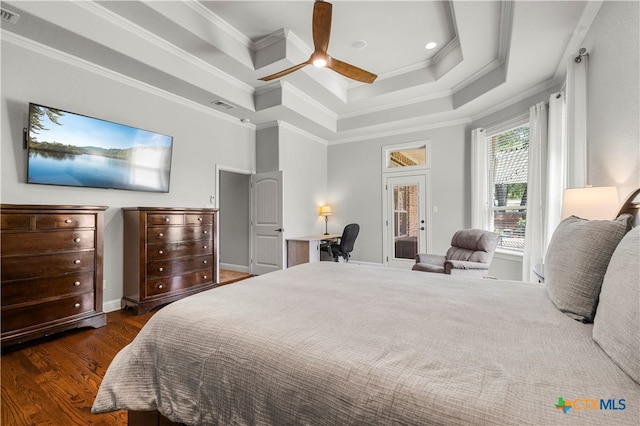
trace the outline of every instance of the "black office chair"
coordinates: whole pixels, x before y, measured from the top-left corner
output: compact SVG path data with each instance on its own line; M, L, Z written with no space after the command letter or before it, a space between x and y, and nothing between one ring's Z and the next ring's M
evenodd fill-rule
M359 225L354 223L355 224L350 224L345 227L339 243L335 243L324 246L320 249L328 252L335 262L339 262L339 257L343 257L346 263L350 259L350 254L353 250L355 241L359 233Z

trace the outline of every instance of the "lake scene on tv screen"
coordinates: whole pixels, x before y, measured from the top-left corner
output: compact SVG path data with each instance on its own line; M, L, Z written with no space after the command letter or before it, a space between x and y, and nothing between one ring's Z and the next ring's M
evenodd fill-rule
M28 144L29 152L27 180L30 183L73 186L80 186L158 192L168 192L171 166L172 137L157 133L43 106L30 104Z

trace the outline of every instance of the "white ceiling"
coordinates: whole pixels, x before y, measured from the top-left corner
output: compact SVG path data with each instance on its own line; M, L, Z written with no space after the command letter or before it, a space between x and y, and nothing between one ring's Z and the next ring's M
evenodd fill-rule
M237 119L246 118L258 126L277 120L285 121L330 143L357 140L381 134L447 123L470 121L562 82L567 58L576 52L598 3L575 1L333 1L332 31L328 51L331 56L379 75L372 85L355 82L329 70L310 66L275 81L263 82L257 79L307 60L313 49L311 33L313 1L202 1L109 1L87 2L55 1L3 1L2 8L21 15L16 24L2 23L2 38L55 50L121 78L130 78L206 108L214 109ZM366 40L366 49L353 49L353 41ZM234 107L228 110L213 104L218 99ZM423 47L429 40L439 43L435 49L427 50Z

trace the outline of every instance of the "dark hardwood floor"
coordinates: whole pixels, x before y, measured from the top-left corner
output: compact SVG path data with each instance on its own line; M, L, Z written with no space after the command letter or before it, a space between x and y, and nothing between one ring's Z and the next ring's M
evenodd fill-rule
M133 339L157 310L149 313L137 316L125 311L115 311L107 314L107 326L97 329L84 329L65 332L43 339L7 348L1 353L1 425L127 425L127 414L123 411L98 415L91 414L90 410L105 372L114 356ZM220 271L220 283L228 284L248 277L248 275L227 271Z

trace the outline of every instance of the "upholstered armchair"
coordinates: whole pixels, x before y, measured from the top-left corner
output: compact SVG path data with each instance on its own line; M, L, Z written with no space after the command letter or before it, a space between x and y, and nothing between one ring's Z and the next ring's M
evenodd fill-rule
M414 270L428 272L477 277L481 277L486 276L492 261L498 241L498 234L478 229L459 230L452 236L451 246L445 255L427 254L416 254L416 264L411 268Z

